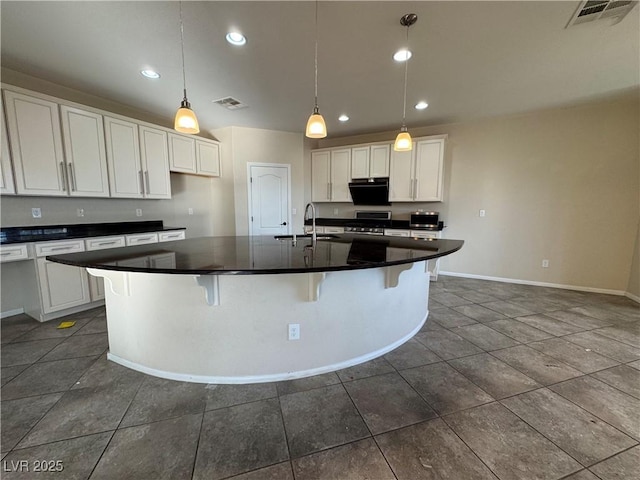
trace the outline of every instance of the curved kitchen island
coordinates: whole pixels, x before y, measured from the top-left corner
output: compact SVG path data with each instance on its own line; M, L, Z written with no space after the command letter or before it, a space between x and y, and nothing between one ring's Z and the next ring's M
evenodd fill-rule
M308 237L287 238L259 237L205 237L166 243L46 257L50 261L86 268L91 274L105 279L106 303L109 344L108 358L127 367L162 378L205 383L248 383L278 381L309 376L345 368L383 355L407 341L420 330L428 315L429 275L426 262L458 251L464 243L459 240L433 240L345 234L319 237L315 243Z

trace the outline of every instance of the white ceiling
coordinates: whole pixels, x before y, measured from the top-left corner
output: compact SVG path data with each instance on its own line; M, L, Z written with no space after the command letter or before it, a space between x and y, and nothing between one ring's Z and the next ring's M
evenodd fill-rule
M390 57L405 42L406 30L398 21L404 13L417 13L419 21L410 29L410 45L414 55L409 64L407 124L411 127L447 123L578 103L619 93L640 86L640 8L636 7L618 25L606 20L565 28L580 1L425 1L421 2L327 1L319 2L319 107L326 120L330 137L398 129L401 123L404 68ZM178 2L131 1L121 2L19 2L1 1L1 66L172 119L182 97L179 14ZM204 130L233 125L302 132L313 107L314 81L314 3L305 1L273 2L209 1L183 3L187 85L188 97ZM249 38L245 47L232 47L223 38L232 26L242 31ZM246 109L229 111L211 102L225 96L232 96L249 105ZM147 80L138 73L149 66L162 74L159 80ZM419 112L411 107L419 100L427 100L430 108ZM336 118L344 112L352 119L343 125Z

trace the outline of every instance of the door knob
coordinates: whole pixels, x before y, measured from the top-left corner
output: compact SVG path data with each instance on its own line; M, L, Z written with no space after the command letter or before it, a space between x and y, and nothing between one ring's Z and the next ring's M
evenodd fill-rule
M287 224L286 220L285 222L284 222L279 225L283 226L286 226Z

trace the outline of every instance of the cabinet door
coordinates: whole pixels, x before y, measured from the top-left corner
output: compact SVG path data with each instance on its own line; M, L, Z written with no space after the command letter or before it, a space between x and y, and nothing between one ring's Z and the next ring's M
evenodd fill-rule
M442 201L443 167L444 139L437 139L431 140L418 141L416 145L416 168L415 173L416 183L414 197L416 201Z
M370 147L366 146L367 147L360 147L352 148L351 155L351 179L369 178L370 174Z
M371 145L370 161L369 174L371 178L388 177L389 175L389 171L390 151L391 145L387 144L387 145Z
M16 185L16 193L32 195L67 196L61 131L57 104L46 100L4 90L8 132L12 150L12 155Z
M220 155L219 146L217 143L213 143L196 140L196 151L197 173L202 175L213 176L220 176Z
M169 148L170 170L172 171L186 173L191 173L195 174L197 170L196 166L195 143L195 139L171 133L168 134Z
M390 170L390 184L389 201L413 201L414 171L414 165L415 147L410 151L405 151L401 152L391 151Z
M104 300L105 298L105 293L104 278L100 277L96 277L92 275L88 274L89 287L90 293L90 297L91 301Z
M15 187L12 170L11 160L5 121L4 120L4 110L0 95L0 178L0 194L15 194Z
M143 173L145 198L160 199L167 199L171 198L170 174L169 169L168 150L167 133L162 130L143 126L139 126L140 140L140 148L141 162Z
M90 302L90 297L87 273L84 268L69 266L47 261L45 258L37 258L38 277L43 306L44 313L49 313L85 304Z
M343 150L331 150L331 157L330 178L331 176L330 187L331 201L336 202L350 202L352 201L348 185L351 179L351 149Z
M138 135L138 125L127 121L105 117L105 127L108 165L109 169L110 193L112 197L129 198L143 198L143 173L141 168Z
M312 192L312 201L317 202L325 202L330 200L330 195L329 191L330 185L330 160L331 156L329 151L324 151L320 152L312 152L311 155L312 184L311 188Z
M73 196L94 197L109 197L109 190L103 120L101 115L79 109L66 106L61 106L62 129L66 160L67 175L69 187L69 194Z

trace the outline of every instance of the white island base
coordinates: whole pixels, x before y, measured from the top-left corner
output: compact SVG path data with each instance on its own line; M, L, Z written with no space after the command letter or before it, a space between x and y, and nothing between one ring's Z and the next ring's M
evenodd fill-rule
M105 278L107 318L110 360L135 370L163 378L202 383L235 384L278 381L305 377L333 371L365 362L395 349L417 333L427 319L429 279L426 261L384 267L312 273L233 275L201 275L138 273L89 268L89 273ZM289 340L289 324L299 324L299 340Z

